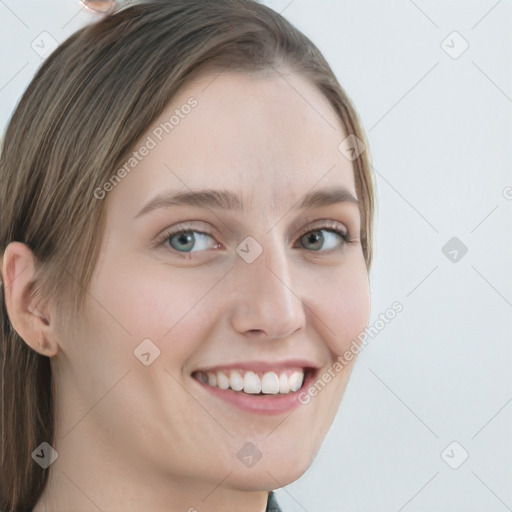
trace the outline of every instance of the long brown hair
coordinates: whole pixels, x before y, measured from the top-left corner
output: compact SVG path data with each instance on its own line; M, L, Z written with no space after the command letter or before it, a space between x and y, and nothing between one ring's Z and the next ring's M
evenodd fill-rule
M30 291L40 301L52 300L60 317L73 319L81 310L84 294L96 262L104 225L105 204L95 197L94 191L105 183L177 92L194 73L206 69L257 72L272 68L294 70L309 79L330 102L346 131L367 144L354 108L320 52L313 43L279 14L253 0L161 0L137 4L105 17L73 34L46 60L24 93L7 127L0 157L0 256L11 241L28 244L39 264ZM33 509L47 482L48 473L32 460L31 453L42 442L52 443L54 436L54 392L49 358L34 352L13 329L8 317L2 288L0 292L1 380L1 426L0 509L5 512ZM366 150L354 162L354 176L362 220L360 238L368 272L372 262L372 226L375 201L369 154Z

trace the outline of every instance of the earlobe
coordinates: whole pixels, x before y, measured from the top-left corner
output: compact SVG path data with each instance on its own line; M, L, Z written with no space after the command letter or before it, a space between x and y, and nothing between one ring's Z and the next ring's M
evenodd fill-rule
M28 246L20 242L11 242L5 249L2 259L2 278L4 299L8 315L13 328L25 342L29 346L35 351L50 358L58 352L58 344L53 341L51 316L46 312L42 312L33 302L29 287L33 281L37 266L36 257Z

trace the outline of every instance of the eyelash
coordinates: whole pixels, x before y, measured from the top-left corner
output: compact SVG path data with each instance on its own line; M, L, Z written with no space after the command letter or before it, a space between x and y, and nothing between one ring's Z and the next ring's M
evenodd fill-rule
M330 249L326 251L309 251L314 253L317 252L328 254L338 250L342 250L346 245L354 245L358 243L357 239L351 236L349 231L346 232L339 229L338 224L335 222L326 220L321 222L319 225L304 231L299 235L298 239L302 238L305 235L317 231L327 231L339 235L343 241L341 247ZM214 238L213 233L202 231L196 229L183 227L178 227L169 229L160 237L155 242L155 246L163 245L175 236L191 232L196 233ZM190 259L191 253L177 251L168 245L168 248L175 254L180 257Z

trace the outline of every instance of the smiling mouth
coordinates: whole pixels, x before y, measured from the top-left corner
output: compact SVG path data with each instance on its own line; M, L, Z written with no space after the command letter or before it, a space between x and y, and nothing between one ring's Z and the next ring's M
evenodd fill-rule
M223 390L230 390L241 394L258 395L285 395L297 392L303 385L306 378L316 370L313 368L288 368L276 371L250 371L239 369L208 371L196 371L192 373L192 377L201 382L209 386Z

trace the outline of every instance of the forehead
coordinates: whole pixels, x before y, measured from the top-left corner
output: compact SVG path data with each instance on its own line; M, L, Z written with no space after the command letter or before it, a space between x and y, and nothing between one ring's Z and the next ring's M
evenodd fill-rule
M142 138L139 147L151 138L153 147L123 185L123 194L132 196L134 207L165 190L229 189L241 197L244 211L250 214L269 207L277 215L286 211L304 194L316 188L343 186L356 196L352 164L337 148L346 135L337 115L325 97L304 78L294 72L272 71L261 75L238 73L209 73L198 76L181 89Z

